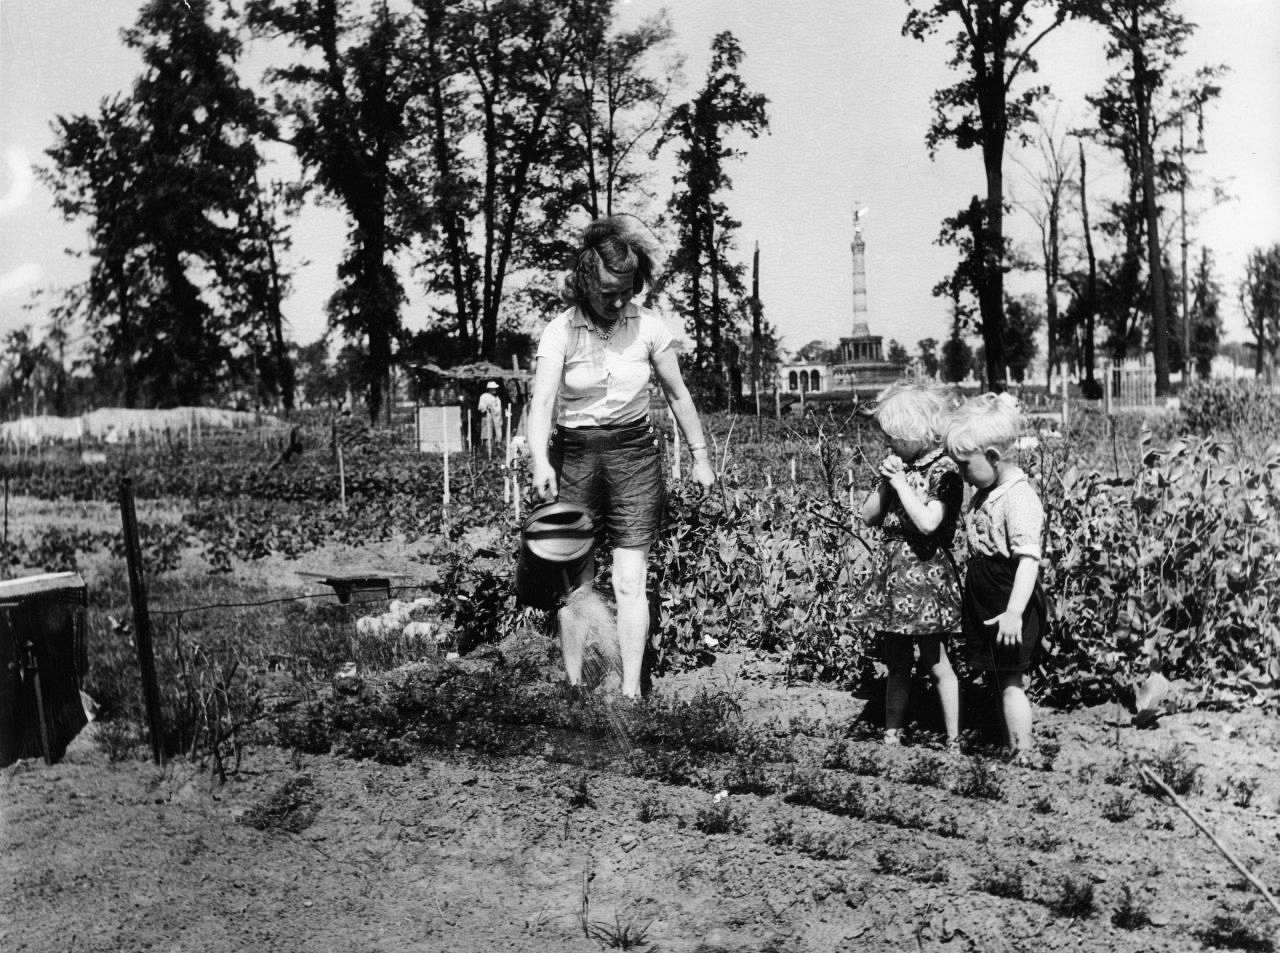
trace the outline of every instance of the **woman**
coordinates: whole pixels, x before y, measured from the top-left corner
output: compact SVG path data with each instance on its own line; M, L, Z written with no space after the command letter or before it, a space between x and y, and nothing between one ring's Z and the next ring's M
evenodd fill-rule
M679 369L674 339L657 312L639 306L631 300L654 281L658 267L657 247L634 228L638 220L617 216L595 220L585 231L572 270L565 276L561 294L571 307L550 322L540 338L528 420L528 435L535 491L543 498L575 503L590 510L612 546L612 586L615 597L624 695L639 697L642 659L650 621L646 587L648 553L657 536L663 507L664 489L657 434L648 417L650 375L655 372L693 456L693 478L706 488L715 482L700 421ZM580 683L583 648L580 637L561 628L561 647L569 683ZM577 584L587 584L595 575L591 565Z

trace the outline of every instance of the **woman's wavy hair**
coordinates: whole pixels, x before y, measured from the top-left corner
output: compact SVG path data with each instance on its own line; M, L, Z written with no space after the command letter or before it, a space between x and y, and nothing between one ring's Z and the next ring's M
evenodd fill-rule
M583 231L579 248L571 267L562 280L560 294L564 301L571 305L581 304L587 295L599 288L598 264L614 275L632 274L633 278L633 293L638 294L654 283L661 274L662 252L658 242L639 218L627 215L615 215L594 220Z

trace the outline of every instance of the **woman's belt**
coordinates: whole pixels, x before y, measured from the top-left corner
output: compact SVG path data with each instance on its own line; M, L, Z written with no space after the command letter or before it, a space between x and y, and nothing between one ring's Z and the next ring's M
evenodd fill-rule
M565 446L588 448L607 448L653 434L653 428L649 419L645 417L637 420L618 424L610 424L587 427L555 427L551 440Z

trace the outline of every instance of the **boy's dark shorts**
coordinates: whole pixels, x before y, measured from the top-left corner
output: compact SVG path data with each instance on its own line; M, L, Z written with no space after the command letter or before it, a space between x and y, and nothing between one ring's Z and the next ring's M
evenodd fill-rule
M597 530L614 548L652 546L658 536L665 498L661 456L657 431L647 419L630 423L610 426L575 428L555 427L549 447L549 459L557 474L559 501L577 503L591 511L596 520Z

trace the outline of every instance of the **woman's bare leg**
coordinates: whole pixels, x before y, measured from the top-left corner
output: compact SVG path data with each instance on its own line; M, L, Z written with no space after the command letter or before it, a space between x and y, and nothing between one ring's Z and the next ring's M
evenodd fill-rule
M581 684L585 633L579 626L565 626L564 610L559 610L558 628L561 652L567 678L570 684L575 686ZM590 558L576 579L571 581L574 589L592 584L595 574L595 560Z
M611 580L617 609L617 628L622 666L622 694L639 698L641 669L649 625L649 607L646 594L648 546L614 548Z

